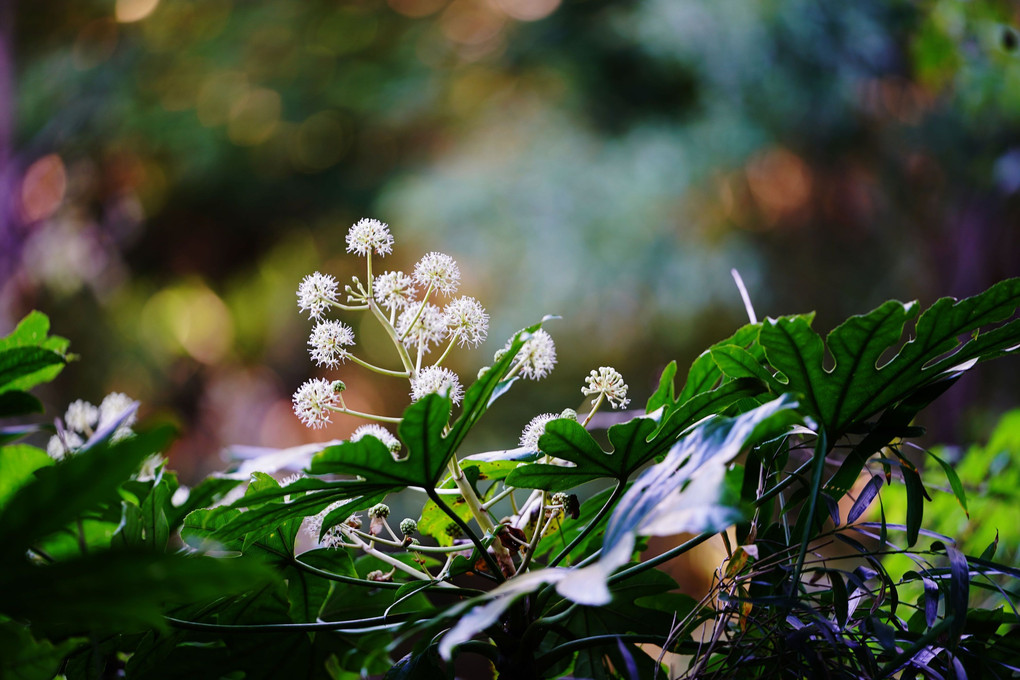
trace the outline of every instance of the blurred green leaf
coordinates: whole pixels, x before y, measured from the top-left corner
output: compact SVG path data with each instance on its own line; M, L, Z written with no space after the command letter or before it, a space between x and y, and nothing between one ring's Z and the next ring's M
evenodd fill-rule
M102 631L125 632L144 627L164 628L163 612L168 605L222 597L250 589L270 578L272 574L259 564L248 561L169 555L124 550L92 553L49 565L11 564L0 573L0 590L4 595L0 608L5 615L31 620L34 630L53 635L62 635Z
M20 488L10 499L0 514L0 557L7 559L19 555L35 541L63 527L97 504L117 500L116 490L139 466L144 459L153 454L163 451L173 435L173 428L165 427L115 442L102 441L67 458L58 464L38 470L35 479Z
M0 621L0 678L7 680L49 680L56 676L64 657L81 644L81 639L67 639L56 644L46 639L35 639L27 626L11 621Z
M41 468L53 465L55 461L42 450L36 447L23 444L0 447L0 495L0 511L12 495L20 488L34 479L34 472Z

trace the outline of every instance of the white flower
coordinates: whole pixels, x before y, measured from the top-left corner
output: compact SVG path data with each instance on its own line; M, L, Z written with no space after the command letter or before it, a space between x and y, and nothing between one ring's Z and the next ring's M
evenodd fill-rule
M419 315L417 306L406 309L398 318L396 326L397 336L403 338L403 344L407 347L417 346L420 342L426 350L432 345L442 342L447 334L447 326L445 318L437 306L427 302Z
M580 389L585 396L594 396L593 403L601 395L605 396L613 407L618 409L626 407L630 400L626 398L628 387L624 382L621 374L612 367L600 367L597 371L593 369L585 380L588 385Z
M366 436L371 436L377 439L381 442L389 449L391 453L399 453L402 446L399 440L387 429L377 424L369 424L361 426L355 430L349 438L351 442L359 441Z
M412 401L417 401L429 394L436 393L444 394L455 404L459 404L463 396L463 389L456 374L444 367L432 366L421 370L419 374L411 380L411 393Z
M425 287L431 286L447 295L453 294L459 286L460 274L458 266L452 257L443 253L429 252L415 266L413 276L415 281Z
M390 310L400 310L409 306L415 301L416 288L411 277L400 271L389 271L375 278L373 282L373 294L377 303Z
M527 339L521 348L515 360L521 364L520 372L529 379L537 380L544 377L550 373L556 362L556 352L554 343L550 335L544 329L538 329ZM505 349L509 349L512 342L508 342Z
M58 435L52 436L49 441L47 447L47 454L52 458L56 460L60 460L82 446L85 442L79 435L74 432L65 430L62 438Z
M346 347L354 344L355 340L354 331L348 326L339 321L331 320L329 321L320 321L313 330L308 341L310 355L317 365L333 368L346 359L349 355Z
M551 413L545 413L534 417L525 427L520 437L519 445L530 450L539 451L538 442L539 438L545 433L545 428L548 423L560 417L559 415Z
M299 308L302 312L307 310L311 319L319 319L327 308L338 303L337 296L337 281L333 276L315 272L302 279L297 292Z
M388 225L377 220L368 218L362 218L350 228L346 237L347 251L362 256L366 256L373 252L382 256L391 253L394 240L389 230Z
M476 346L482 343L487 337L489 317L480 303L472 297L463 296L452 301L444 308L443 315L448 328L449 337L457 339L460 346Z
M332 408L338 406L338 396L339 392L334 389L334 384L327 380L315 378L307 381L300 386L293 396L293 403L295 413L307 427L316 428L324 427L330 420Z
M90 403L80 399L69 404L64 418L65 424L69 429L86 435L91 434L99 419L99 409Z
M123 393L114 392L107 395L98 407L98 422L96 429L98 430L117 420L130 408L135 405L135 401ZM118 441L133 433L131 426L136 422L136 413L132 414L123 420L112 436L112 441Z

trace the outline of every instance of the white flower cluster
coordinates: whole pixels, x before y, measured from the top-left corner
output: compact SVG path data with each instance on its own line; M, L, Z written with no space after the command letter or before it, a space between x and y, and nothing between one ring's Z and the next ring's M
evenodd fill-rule
M338 283L334 277L318 272L314 272L303 279L299 286L297 293L299 307L300 311L308 311L311 319L320 319L325 311L330 307L337 304L337 289Z
M429 251L415 266L411 275L400 271L387 271L373 278L370 266L367 289L355 278L353 286L348 286L347 304L340 301L337 280L332 276L316 272L303 278L297 292L299 309L317 322L308 339L309 354L317 366L333 369L349 359L371 369L375 369L351 353L355 344L354 330L343 322L323 318L330 309L363 310L377 304L376 311L385 310L389 316L375 314L384 324L391 324L390 332L403 347L405 374L411 379L411 398L417 400L430 393L442 392L457 404L462 400L464 391L456 374L441 366L422 367L422 357L437 348L446 347L442 359L454 344L463 347L475 347L486 341L490 317L475 297L463 296L451 300L442 308L436 301L437 296L454 296L459 286L461 274L455 259L443 253ZM332 412L346 410L334 383L317 378L305 382L293 396L294 412L308 427L322 427L329 423ZM387 224L366 217L354 224L346 235L347 251L360 256L387 255L392 252L394 240ZM540 377L548 372L556 358L549 339L548 348L532 343L534 357L521 370L527 376ZM537 343L543 339L540 331ZM389 440L379 437L389 446Z
M621 375L614 367L600 367L597 371L593 369L586 379L586 386L580 389L585 396L593 396L595 401L603 395L613 407L618 409L625 408L630 400L626 398L628 387Z
M399 440L387 429L377 424L369 424L358 427L352 434L349 439L352 442L356 442L367 436L375 437L388 448L392 454L399 454L402 446Z
M428 394L437 393L447 396L454 404L459 404L463 397L464 391L457 375L452 371L444 367L433 366L422 369L411 381L411 397L413 401L418 401Z
M347 251L362 256L366 256L373 252L378 255L383 256L392 252L392 247L394 240L389 230L388 225L377 220L368 218L363 218L351 227L346 237Z
M526 378L537 380L545 377L550 373L556 362L556 354L555 345L550 335L544 329L537 329L524 343L517 356L517 360L521 366L520 371ZM511 344L509 341L504 350L510 349Z
M308 342L312 359L319 366L335 367L349 356L346 347L354 344L355 340L353 329L339 321L330 320L328 321L320 321L313 330Z
M339 408L339 399L340 389L338 385L339 381L330 381L319 378L314 378L303 383L294 394L292 398L295 413L306 426L315 429L323 427L331 421L331 414L334 409Z
M519 439L519 446L534 451L540 451L538 443L541 436L545 434L546 427L549 422L558 419L572 419L576 420L578 414L572 409L566 409L558 414L546 413L535 416L525 427Z
M48 454L53 458L59 460L79 450L93 434L117 421L130 408L137 403L123 393L115 392L107 395L98 407L84 400L76 400L69 405L64 417L63 428L58 428L58 434L50 438L47 447ZM131 428L137 417L132 413L114 431L111 439L116 442L134 433Z

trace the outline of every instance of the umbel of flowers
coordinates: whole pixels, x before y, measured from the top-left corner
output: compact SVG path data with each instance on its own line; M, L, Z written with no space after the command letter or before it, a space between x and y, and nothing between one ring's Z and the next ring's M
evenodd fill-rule
M364 279L356 275L343 286L333 275L315 272L303 278L297 290L298 307L315 323L308 338L309 355L316 366L333 372L349 361L385 377L406 381L411 402L436 392L459 405L465 392L459 376L444 365L455 347L477 347L488 338L489 316L480 302L472 297L458 294L461 276L456 260L444 253L427 252L410 272L386 271L376 274L376 259L392 254L394 239L387 224L367 217L352 225L346 237L347 252L365 259ZM398 425L402 418L352 410L344 400L345 383L337 377L315 377L304 382L293 395L294 412L308 428L323 428L337 413L375 421L358 429L351 439L373 436L399 458L401 445L394 434L378 423ZM361 521L355 517L331 527L322 525L325 517L336 508L330 507L307 523L319 541L327 545L357 547L425 580L437 577L390 557L376 548L379 543L415 552L448 551L452 548L421 546L404 530L412 525L401 521L401 534L394 532L381 512L372 513L369 531L363 531ZM521 377L536 381L548 375L556 364L556 347L550 334L538 328L526 340L502 379ZM393 358L390 366L376 366L359 356L353 326L333 317L338 313L368 313L379 323L392 344ZM591 406L582 423L586 426L605 401L619 409L627 406L627 386L618 372L610 366L592 370L580 392L591 399ZM492 502L483 503L465 479L456 458L450 461L450 476L483 532L495 534L498 520L491 512ZM520 439L520 446L536 452L547 423L558 418L579 418L570 408L559 415L539 414L525 428ZM517 520L523 527L544 509L548 515L564 505L547 502L542 491L535 491L519 509ZM508 574L514 570L510 553L498 540L493 546L501 568ZM493 359L497 362L512 345L509 340ZM505 489L499 498L512 497L512 489Z

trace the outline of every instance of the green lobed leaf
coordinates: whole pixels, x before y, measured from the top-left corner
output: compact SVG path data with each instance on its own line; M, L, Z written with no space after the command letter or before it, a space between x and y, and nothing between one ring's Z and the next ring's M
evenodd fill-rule
M622 483L656 454L657 448L646 441L659 424L651 417L637 417L625 423L612 426L607 434L613 449L612 453L604 452L581 424L572 419L557 419L549 422L539 440L539 448L548 455L573 463L572 467L540 463L518 466L506 479L507 485L524 488L537 488L553 491L563 491L597 479L606 478L615 479Z
M788 394L732 419L717 416L704 422L675 444L663 461L645 471L632 485L617 504L607 527L604 543L607 547L595 564L572 572L556 584L560 594L580 604L604 604L611 599L606 583L611 573L630 560L638 535L666 535L684 532L719 531L739 518L740 480L727 476L725 467L744 449L782 434L802 418L795 409L796 403Z
M890 301L865 315L852 317L831 332L824 343L805 317L787 317L767 320L762 326L760 340L770 364L789 378L786 390L802 395L803 406L827 432L834 443L856 423L866 420L906 398L924 386L950 373L965 370L974 362L990 359L1016 349L1020 342L1020 318L990 331L987 327L1011 317L1020 303L1020 279L1010 279L999 283L979 295L959 301L952 298L941 298L917 319L913 338L904 344L891 360L879 366L882 356L901 341L905 323L917 315L917 305ZM828 371L824 366L826 348L831 355L835 365ZM969 334L971 338L962 341L958 338Z

